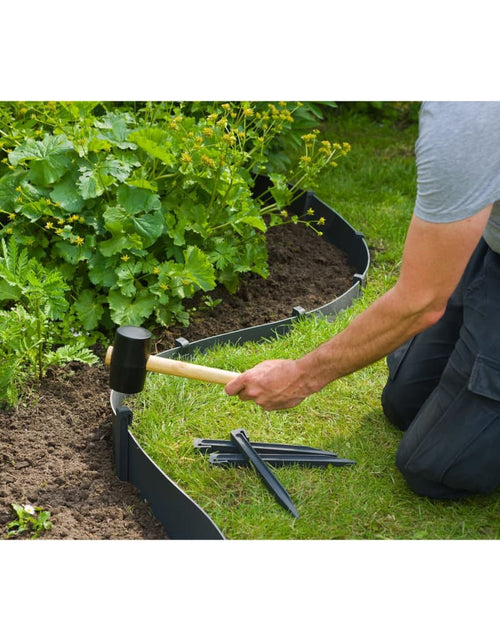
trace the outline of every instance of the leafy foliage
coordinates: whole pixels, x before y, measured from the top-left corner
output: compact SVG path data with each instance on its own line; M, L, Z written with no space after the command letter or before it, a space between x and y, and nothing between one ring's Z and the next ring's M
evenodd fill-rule
M63 364L72 361L80 361L91 364L96 362L97 358L86 346L85 336L77 336L68 326L72 316L67 314L69 305L66 295L69 288L59 272L46 270L36 258L28 258L27 248L19 249L12 237L8 244L2 239L0 261L0 300L10 306L0 310L0 357L2 364L0 372L0 401L12 405L18 401L20 391L33 380L42 378L49 366Z
M13 238L17 246L27 248L30 257L38 259L47 273L58 272L70 286L65 299L75 327L85 331L108 331L115 324L166 324L189 321L184 302L199 291L210 292L220 282L234 293L242 274L252 271L264 277L268 274L265 234L270 226L298 221L285 210L303 189L313 187L322 169L347 152L349 146L319 140L319 130L297 136L297 127L317 121L320 113L307 118L314 108L308 105L279 103L50 103L0 103L0 159L0 235ZM285 171L283 161L272 163L273 152L291 135L296 144L298 136L304 152L293 169ZM269 172L272 184L269 192L255 198L254 190L256 174ZM3 287L5 301L12 286L6 278Z

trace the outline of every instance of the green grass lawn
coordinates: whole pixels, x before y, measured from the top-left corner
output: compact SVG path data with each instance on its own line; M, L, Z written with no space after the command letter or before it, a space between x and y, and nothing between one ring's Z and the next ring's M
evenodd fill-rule
M379 399L386 377L386 364L382 361L330 385L292 410L266 413L257 406L227 397L220 386L170 377L149 374L144 392L132 401L135 435L159 466L204 508L228 539L492 539L500 536L500 493L453 502L435 501L413 495L395 466L394 458L401 434L384 418ZM264 359L298 357L343 328L357 314L395 282L406 231L415 198L415 171L413 153L417 125L404 128L354 115L334 113L326 126L329 139L349 142L353 149L337 168L328 173L315 193L365 235L373 257L364 295L332 322L322 319L301 319L288 336L261 344L250 343L237 347L219 347L197 357L196 362L241 372ZM335 451L340 457L356 460L356 466L323 469L279 468L274 471L288 491L299 512L300 518L295 520L278 504L251 469L223 469L210 466L207 458L194 451L193 439L199 437L228 439L231 429L244 427L252 440L304 444Z

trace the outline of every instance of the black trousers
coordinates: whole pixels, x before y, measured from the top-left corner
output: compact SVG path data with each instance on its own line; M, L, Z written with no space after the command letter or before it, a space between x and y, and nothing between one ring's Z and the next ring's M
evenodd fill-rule
M435 498L456 498L475 493L490 493L500 486L500 254L493 252L481 239L456 290L450 299L445 313L438 323L415 337L387 357L389 377L382 394L382 406L388 419L405 432L396 455L397 466L415 493Z

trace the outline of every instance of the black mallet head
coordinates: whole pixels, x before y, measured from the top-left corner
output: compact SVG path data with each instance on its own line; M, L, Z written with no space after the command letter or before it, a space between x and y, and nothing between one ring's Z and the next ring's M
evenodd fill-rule
M117 329L110 359L110 376L109 380L111 389L126 394L134 394L143 390L146 376L146 366L150 353L152 334L146 328L131 326L122 326Z

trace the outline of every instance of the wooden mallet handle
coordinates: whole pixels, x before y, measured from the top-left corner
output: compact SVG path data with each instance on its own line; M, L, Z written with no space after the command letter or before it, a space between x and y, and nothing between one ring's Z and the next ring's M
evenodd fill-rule
M147 371L177 376L225 385L231 380L236 377L239 373L195 364L156 356L149 356L146 362L146 369ZM113 350L111 345L106 352L105 361L106 365L110 366Z

